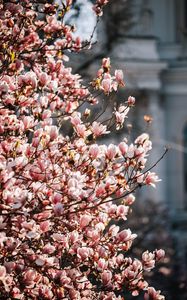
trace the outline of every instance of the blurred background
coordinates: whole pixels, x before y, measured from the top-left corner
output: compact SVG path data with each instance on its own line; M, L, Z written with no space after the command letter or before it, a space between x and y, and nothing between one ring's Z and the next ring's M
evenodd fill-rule
M136 96L136 106L126 122L125 128L112 134L103 142L110 143L116 143L129 134L134 137L143 132L148 132L153 142L153 150L149 162L150 167L163 155L165 147L169 148L167 155L158 163L154 169L162 180L155 189L151 188L146 188L137 192L137 200L132 214L129 219L129 224L122 224L122 226L129 226L140 235L132 251L132 255L138 255L145 249L153 250L162 247L166 252L165 262L157 268L156 272L147 275L157 289L161 289L168 300L187 300L187 0L111 0L102 19L98 24L95 31L94 27L97 21L92 12L93 1L85 0L76 0L74 4L74 10L67 16L67 22L77 25L78 30L77 34L88 40L92 34L92 40L94 44L91 51L85 51L80 55L73 54L71 61L74 72L78 72L82 74L86 81L94 77L103 57L110 57L113 69L123 69L125 76L126 88L122 90L99 106L96 113L101 112L108 100L107 108L104 114L110 114L115 102L122 103L127 100L128 95Z

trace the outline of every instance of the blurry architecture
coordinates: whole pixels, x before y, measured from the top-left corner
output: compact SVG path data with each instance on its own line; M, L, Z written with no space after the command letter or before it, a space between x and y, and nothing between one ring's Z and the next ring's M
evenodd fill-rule
M166 157L157 165L155 169L162 181L155 190L151 189L145 191L144 197L167 203L171 214L173 233L176 239L176 243L178 258L181 262L182 272L186 273L187 267L187 0L109 0L112 2L106 10L103 23L98 26L97 33L98 44L92 54L79 68L84 75L94 74L96 69L95 65L101 61L101 57L106 56L111 56L113 68L123 69L128 93L136 96L137 102L137 106L135 114L137 133L147 130L144 125L143 117L145 114L153 116L153 121L151 125L148 129L153 143L152 163L159 159L164 151L165 146L171 147ZM89 11L87 17L87 22L89 22ZM124 100L126 95L121 95ZM86 3L91 1L85 0Z
M169 146L170 150L166 157L157 165L156 170L162 180L155 191L146 192L145 196L153 198L157 201L165 201L170 209L173 229L173 233L176 239L176 246L179 260L181 260L181 272L186 273L187 267L187 0L133 0L129 1L121 0L115 0L111 2L110 10L113 14L116 20L120 20L124 5L124 15L127 3L128 1L131 11L131 26L128 28L126 23L121 22L115 26L110 23L111 29L116 29L113 33L113 41L110 46L110 56L116 67L124 69L127 86L132 94L136 94L139 111L139 118L143 119L143 113L149 114L154 118L150 128L150 132L154 147L152 161L156 161L164 150L164 146ZM119 10L115 9L119 2L121 6Z

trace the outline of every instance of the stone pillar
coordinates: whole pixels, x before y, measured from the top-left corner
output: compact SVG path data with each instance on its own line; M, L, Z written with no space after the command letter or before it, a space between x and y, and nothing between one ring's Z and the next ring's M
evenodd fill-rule
M165 134L165 116L164 112L163 105L159 91L154 90L147 91L148 103L147 112L153 119L153 120L147 129L153 144L153 148L150 155L148 164L151 168L162 156L164 152L167 145ZM166 175L166 156L161 161L157 163L151 171L156 172L159 177L162 181L157 183L156 188L151 190L147 192L150 198L156 201L166 201L166 180L167 182Z
M185 126L187 122L186 99L187 95L187 65L183 64L179 64L165 72L163 77L164 89L164 94L166 106L167 115L166 124L167 135L168 141L171 145L171 149L168 154L167 161L168 193L169 201L173 211L174 218L180 223L180 220L184 214L187 221L187 211L185 210L186 206L185 202L187 202L185 193L184 184L184 165L183 161L184 157L184 151L185 151L183 143L183 131Z

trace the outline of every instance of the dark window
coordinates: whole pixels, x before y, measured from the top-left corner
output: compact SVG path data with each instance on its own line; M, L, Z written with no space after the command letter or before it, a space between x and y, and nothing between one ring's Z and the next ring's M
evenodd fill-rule
M187 0L184 0L184 26L186 30L187 28Z
M185 127L184 126L183 137L184 153L184 187L186 195L187 193L187 123Z

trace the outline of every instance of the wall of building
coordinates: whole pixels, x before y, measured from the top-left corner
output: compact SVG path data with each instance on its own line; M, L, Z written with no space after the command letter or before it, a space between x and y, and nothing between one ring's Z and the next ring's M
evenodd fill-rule
M157 189L151 189L141 192L143 198L147 198L166 203L171 213L173 228L173 234L175 238L177 247L177 254L181 262L181 266L186 273L187 266L187 195L184 185L184 154L187 150L184 146L184 137L183 133L184 127L187 123L187 29L187 17L186 0L111 0L111 4L101 26L102 30L98 30L97 34L99 40L97 46L99 46L100 52L96 51L89 63L82 70L83 74L90 74L94 75L97 68L100 63L101 57L97 60L98 55L103 56L110 56L114 68L123 69L129 94L136 95L138 113L136 113L136 120L139 133L143 128L143 114L149 114L153 117L153 121L151 125L148 129L153 141L153 150L149 165L154 164L161 156L164 151L165 146L170 147L169 154L154 168L163 182L158 184ZM131 13L127 12L127 2L131 7ZM128 22L123 20L122 16L126 16ZM115 137L111 139L114 141Z

